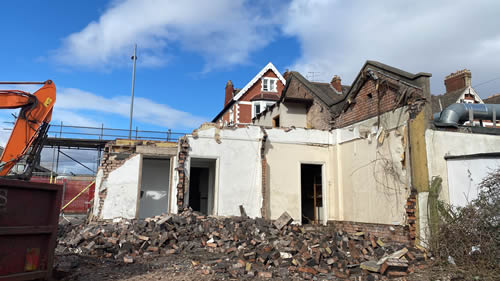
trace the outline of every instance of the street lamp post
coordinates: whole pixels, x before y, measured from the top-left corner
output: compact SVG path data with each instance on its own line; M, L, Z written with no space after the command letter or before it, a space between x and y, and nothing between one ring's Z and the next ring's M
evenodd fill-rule
M136 54L137 49L137 45L135 43L134 45L134 53L132 57L131 58L133 61L133 68L132 79L131 98L130 111L129 130L129 137L127 138L131 139L132 122L133 116L133 109L134 97L135 77L135 73L137 57Z

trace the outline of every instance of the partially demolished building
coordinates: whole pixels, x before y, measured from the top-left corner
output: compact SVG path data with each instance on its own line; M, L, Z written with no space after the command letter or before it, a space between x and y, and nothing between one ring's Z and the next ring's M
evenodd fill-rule
M93 213L95 219L142 218L168 213L176 213L188 207L207 215L224 216L239 215L243 212L250 216L276 219L286 211L296 222L332 224L347 231L366 231L401 242L410 242L419 237L425 239L427 231L427 202L430 181L435 175L444 178L440 198L446 202L459 204L465 188L472 189L472 180L479 179L487 168L500 164L498 129L469 127L434 127L428 73L412 74L377 62L367 61L350 87L340 86L340 79L334 79L331 86L311 83L297 73L285 74L286 86L279 101L256 116L250 126L221 127L217 124L207 123L175 143L120 140L109 144L97 176ZM469 175L469 186L464 186L463 175Z

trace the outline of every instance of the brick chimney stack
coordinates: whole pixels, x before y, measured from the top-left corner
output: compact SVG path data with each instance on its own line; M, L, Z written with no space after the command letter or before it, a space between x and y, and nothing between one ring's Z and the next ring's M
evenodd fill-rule
M444 83L446 87L446 93L452 92L456 90L461 89L465 87L471 86L471 74L470 70L466 69L463 69L449 75L445 77Z
M224 106L226 106L233 98L234 89L233 84L231 80L228 80L228 81L225 88L225 97Z
M330 83L334 89L335 88L338 92L342 92L341 83L341 78L339 76L335 75L334 76L331 81Z
M283 77L285 80L288 79L289 73L290 75L289 69L286 69L284 73L283 72Z

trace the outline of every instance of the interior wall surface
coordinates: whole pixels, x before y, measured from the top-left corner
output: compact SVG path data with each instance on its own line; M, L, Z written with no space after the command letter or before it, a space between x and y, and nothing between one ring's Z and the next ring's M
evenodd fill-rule
M288 132L278 129L266 130L268 136L268 140L266 144L266 159L268 166L267 184L269 192L270 214L270 219L276 219L285 211L289 213L295 221L302 221L301 206L301 164L315 164L322 165L323 175L322 177L323 181L322 185L324 198L324 203L328 202L329 181L330 157L328 152L332 139L330 132L326 131L297 129L292 130ZM327 214L325 203L324 213ZM326 214L319 217L325 218Z
M239 206L243 205L248 215L252 217L260 217L262 204L262 187L260 152L262 133L261 128L254 126L236 129L220 129L212 128L199 131L196 138L191 135L187 137L190 147L188 161L185 162L186 171L189 171L191 159L205 158L217 160L215 171L214 206L214 215L225 216L240 215L240 210ZM215 137L218 133L219 137Z
M447 203L451 203L450 194L460 192L455 190L450 192L450 190L456 186L450 185L447 163L445 156L459 156L476 154L481 153L491 153L500 151L500 137L496 135L490 135L447 131L443 131L428 129L425 134L427 147L429 178L436 176L442 177L442 189L440 195L440 199ZM457 186L459 191L462 187Z
M287 102L281 104L280 109L279 117L280 121L280 127L289 127L294 126L298 128L306 128L307 126L306 114L307 112L305 104ZM275 118L275 116L272 117Z
M488 174L488 173L500 168L500 158L483 158L468 159L447 159L448 175L448 184L451 188L449 189L450 201L451 205L463 207L472 200L477 199L479 185Z
M336 156L341 158L342 172L342 199L343 203L342 214L342 220L360 222L401 225L406 222L405 204L410 192L407 170L402 168L401 155L404 151L401 138L395 131L388 131L383 144L379 144L376 140L360 139L340 144L341 148L340 153Z
M139 210L139 218L143 218L155 216L164 213L168 213L170 173L170 159L148 158L143 158L141 171L142 171L140 191Z
M273 119L279 116L280 127L289 127L293 126L299 128L307 128L307 110L305 104L289 102L282 102L268 110L255 119L254 124L260 126L273 127Z
M100 184L99 188L96 184L96 194L98 193L97 190L101 191L107 188L107 194L103 204L101 218L104 219L123 218L132 219L136 217L140 173L141 155L137 155L127 160L122 166L121 166L110 172L107 178L98 180Z
M406 223L406 216L405 205L410 192L410 171L407 157L408 153L406 123L408 116L401 108L393 112L385 113L378 117L372 118L352 125L346 128L334 130L337 138L336 146L332 155L338 160L334 162L335 171L333 171L335 187L330 202L330 219L360 222L385 224L402 225Z

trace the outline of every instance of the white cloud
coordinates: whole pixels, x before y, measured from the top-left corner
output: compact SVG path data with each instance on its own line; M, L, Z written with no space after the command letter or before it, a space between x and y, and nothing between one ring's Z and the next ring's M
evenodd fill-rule
M166 53L170 50L170 45L179 44L186 49L202 55L207 61L207 68L219 67L246 62L250 53L268 44L275 27L271 15L275 13L270 9L259 9L255 8L256 1L234 0L213 0L209 1L187 0L123 0L112 2L111 6L102 14L98 20L90 23L82 30L72 34L65 38L61 47L53 53L59 62L69 66L112 67L129 62L133 47L133 43L137 42L139 50L138 58L142 65L157 66L166 63L169 57ZM273 8L274 4L265 3L264 8Z
M329 81L334 74L340 74L344 83L350 84L365 61L369 59L378 61L413 72L430 72L434 75L431 84L433 93L440 93L444 92L443 79L447 74L463 68L471 69L473 77L473 85L500 75L498 68L500 64L500 33L498 15L500 8L500 1L404 1L394 0L381 3L373 1L356 1L294 0L288 8L282 30L288 35L297 37L302 49L301 57L290 67L305 73L311 71L320 73L322 79ZM488 96L496 85L486 85L479 88L479 92L483 92L482 96ZM500 86L497 82L496 89Z
M108 114L108 118L114 118L119 121L128 120L130 107L130 96L117 96L108 98L100 95L79 89L59 87L56 101L51 122L51 125L59 125L62 120L63 125L78 126L101 127L102 122L108 128L109 126L105 116ZM134 123L138 123L153 125L176 130L185 130L197 127L208 119L175 109L167 105L158 103L146 98L139 97L135 97L134 102L134 114L133 112ZM15 118L11 114L17 115L20 109L0 110L0 146L5 146L10 135L13 124L4 122L14 122ZM14 88L33 93L40 87L33 87L29 86L20 86ZM88 130L65 128L66 133L74 132L85 133L83 132L96 133L95 130ZM58 126L51 127L51 134L58 131ZM97 118L96 114L101 114Z
M98 126L99 123L88 118L89 115L78 111L90 111L114 114L125 118L129 118L130 102L130 97L126 96L116 96L111 98L107 98L96 94L78 89L70 88L60 88L57 99L54 111L55 118L73 125L74 122L80 123L77 125ZM168 128L192 128L198 126L206 120L190 113L174 109L167 105L156 103L150 99L139 97L135 97L134 102L134 111L133 116L134 120L139 121L143 123L156 125Z

